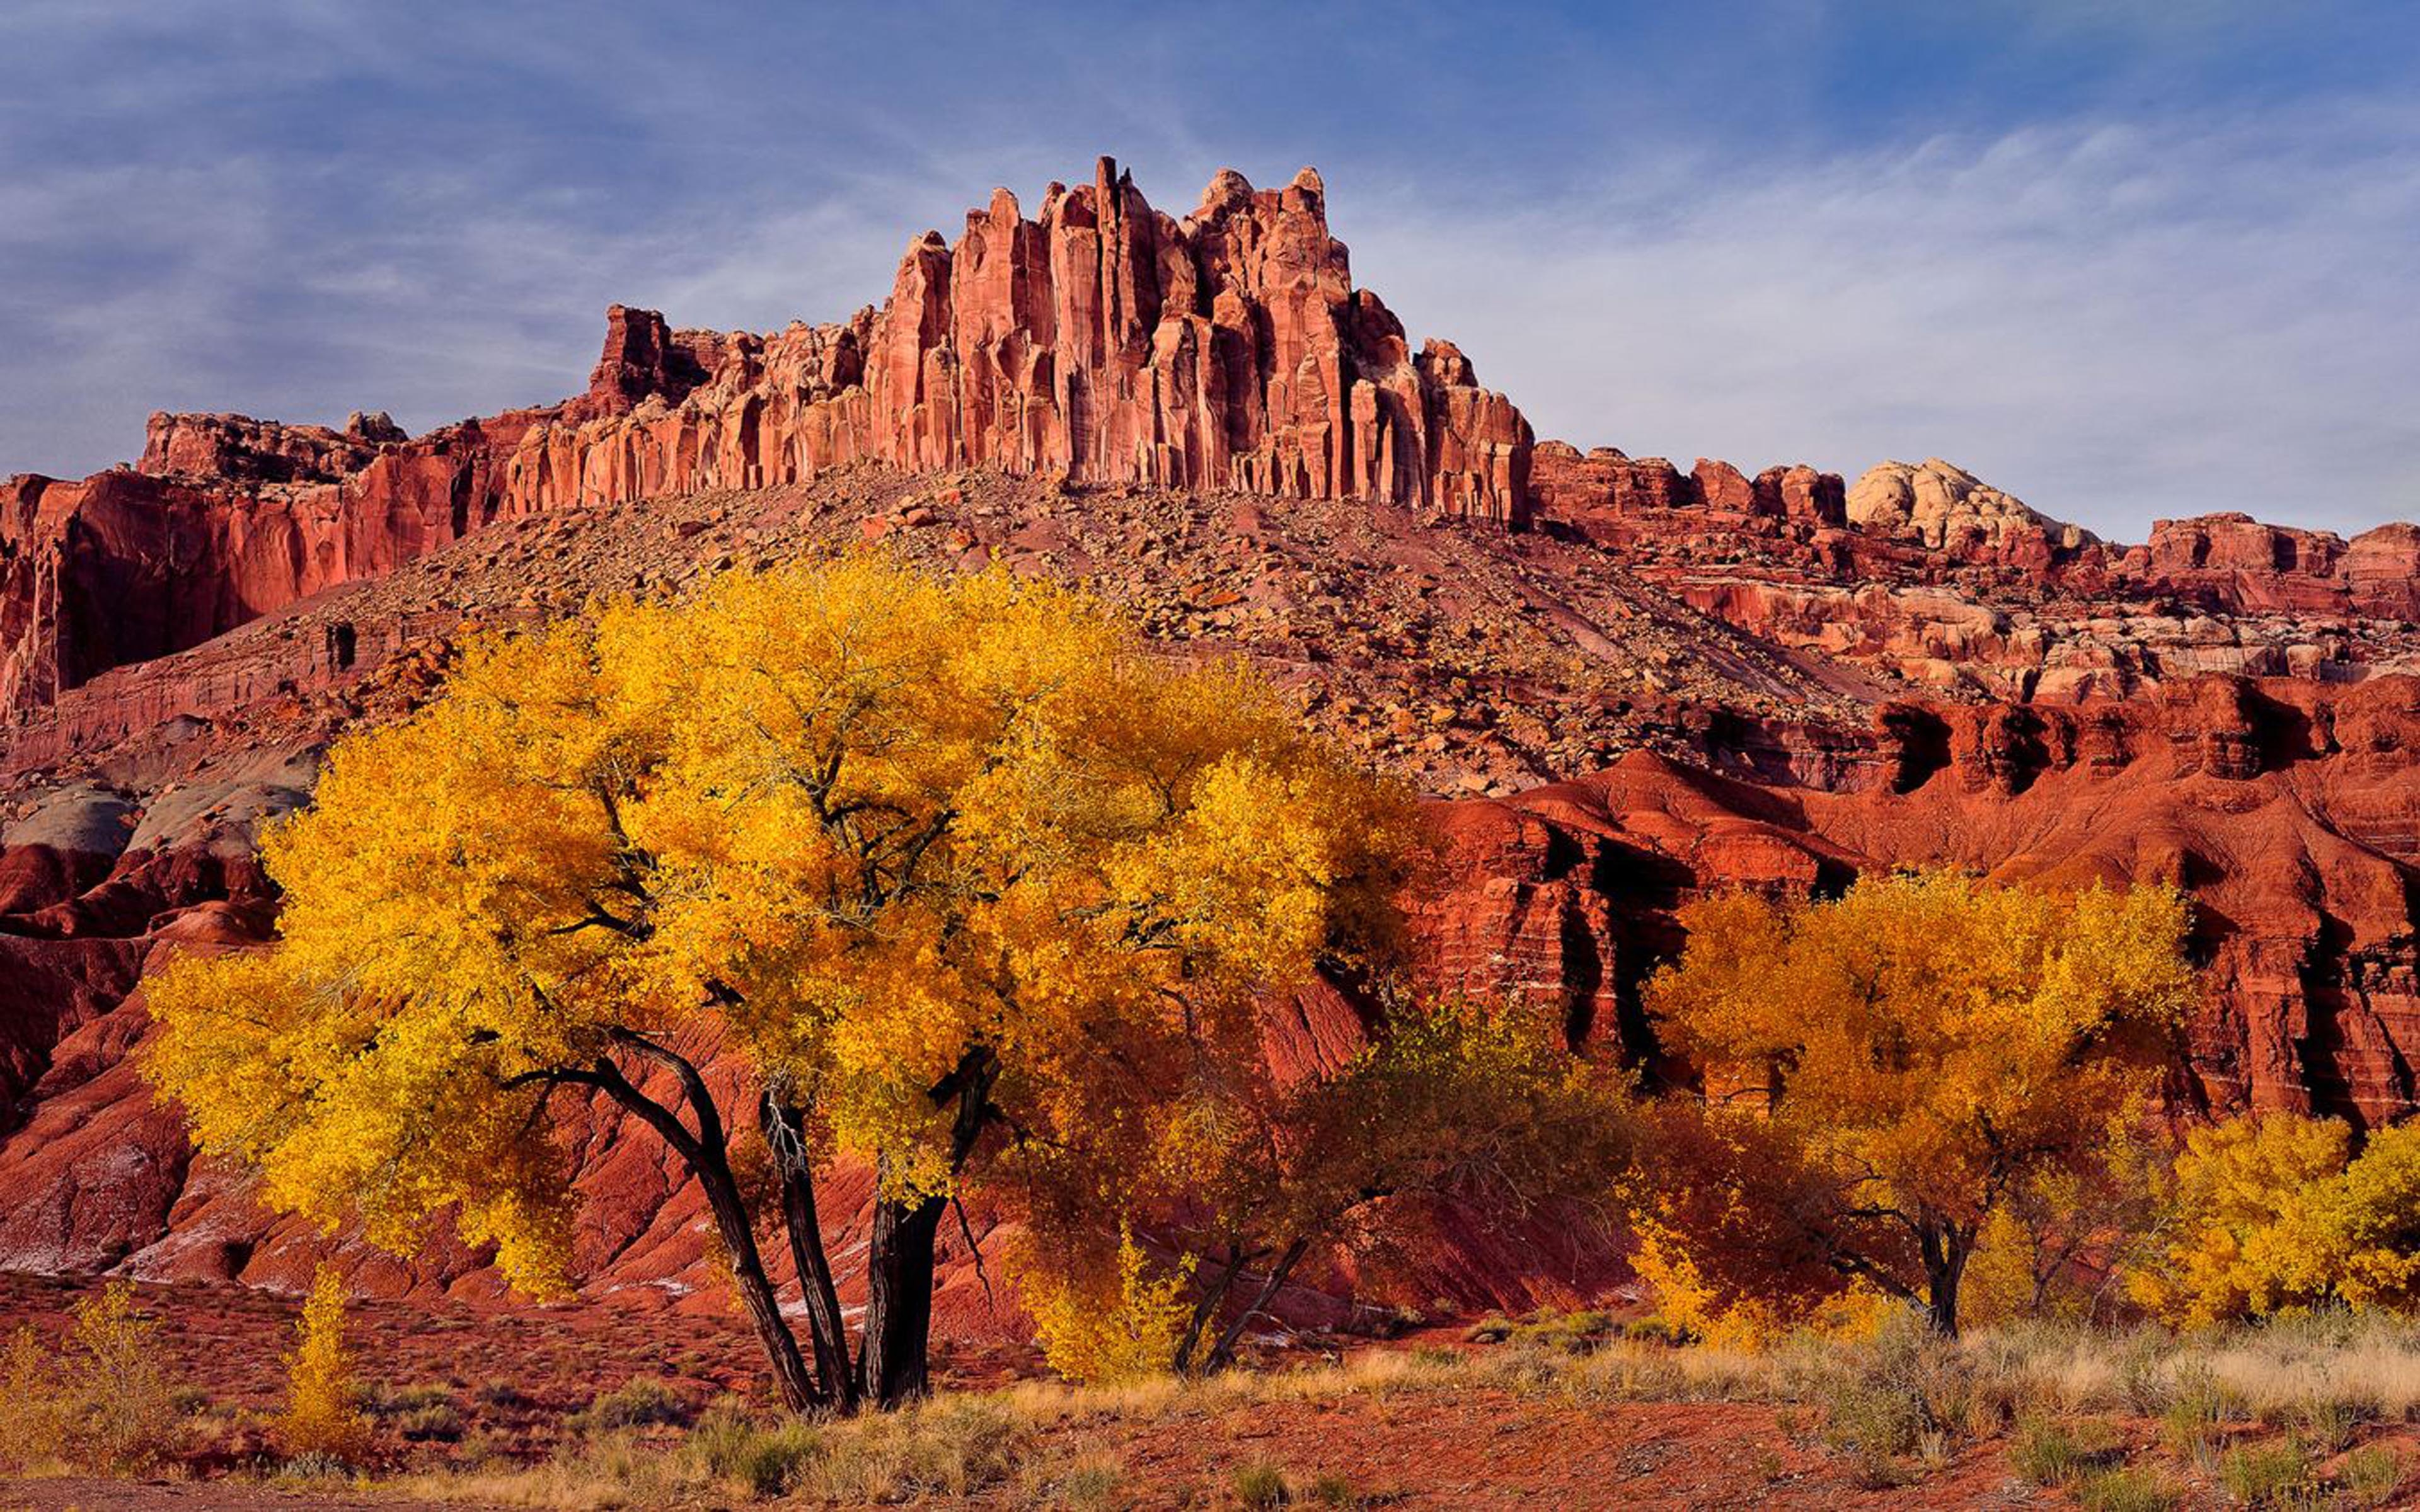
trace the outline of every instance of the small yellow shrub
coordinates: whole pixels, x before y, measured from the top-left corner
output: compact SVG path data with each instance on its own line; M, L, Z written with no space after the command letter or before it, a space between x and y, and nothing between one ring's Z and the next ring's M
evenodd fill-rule
M1754 1298L1726 1302L1668 1230L1651 1222L1637 1226L1637 1247L1631 1258L1633 1270L1655 1295L1658 1314L1668 1326L1718 1349L1759 1350L1773 1344L1788 1331L1788 1321L1768 1303Z
M1019 1267L1018 1284L1025 1307L1033 1318L1047 1361L1062 1377L1086 1384L1133 1381L1168 1371L1191 1311L1187 1296L1193 1269L1189 1261L1172 1273L1157 1273L1128 1230L1123 1233L1113 1265L1098 1277L1065 1276L1029 1259Z
M12 1335L4 1362L0 1362L0 1469L26 1472L61 1454L70 1421L66 1400L55 1373L51 1352L32 1323L22 1324Z
M121 1281L76 1304L73 1340L82 1356L83 1379L73 1384L84 1402L79 1431L87 1463L118 1470L147 1469L167 1456L176 1436L179 1416L158 1344L156 1323L135 1312L132 1284Z
M367 1447L370 1427L359 1408L351 1358L344 1344L344 1303L341 1283L334 1269L324 1264L318 1271L298 1328L298 1346L288 1357L289 1400L278 1426L278 1438L287 1454L295 1458L322 1457L339 1461L356 1460Z
M119 1281L72 1306L73 1328L54 1354L30 1323L17 1329L0 1364L0 1467L26 1471L51 1462L84 1471L132 1473L153 1469L175 1451L183 1423L156 1336L156 1325L135 1310L132 1284Z

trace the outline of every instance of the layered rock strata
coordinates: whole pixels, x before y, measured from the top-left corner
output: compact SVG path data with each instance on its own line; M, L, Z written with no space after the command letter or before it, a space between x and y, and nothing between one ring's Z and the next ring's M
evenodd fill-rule
M155 415L140 464L70 484L28 474L0 484L0 709L36 709L101 671L182 649L321 588L381 573L503 517L719 488L776 487L860 461L926 470L977 467L1085 485L1128 485L1399 504L1428 516L1525 522L1531 432L1512 403L1477 383L1470 362L1448 341L1414 347L1376 294L1353 287L1346 247L1328 233L1324 184L1312 169L1268 192L1223 171L1182 220L1153 208L1110 159L1089 184L1049 186L1032 221L1002 189L952 243L930 232L909 245L886 304L841 322L763 334L674 330L659 313L614 306L589 389L563 404L464 422L411 440L383 415L356 416L342 432L221 415Z

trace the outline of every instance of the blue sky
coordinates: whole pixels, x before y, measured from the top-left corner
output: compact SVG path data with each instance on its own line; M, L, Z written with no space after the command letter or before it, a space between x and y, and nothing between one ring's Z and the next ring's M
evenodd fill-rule
M2420 513L2420 8L2406 4L2200 0L1776 0L1592 6L962 5L356 3L328 0L0 0L0 470L77 474L134 453L148 410L205 408L332 423L354 408L387 408L412 429L578 388L613 300L662 307L677 323L766 329L879 301L902 247L1006 183L1025 199L1112 152L1156 202L1181 214L1219 165L1269 184L1315 162L1357 270L1420 334L1448 334L1551 436L1648 454L1859 470L1885 457L1948 456L2050 513L2133 539L2155 517L2228 509L2347 532Z

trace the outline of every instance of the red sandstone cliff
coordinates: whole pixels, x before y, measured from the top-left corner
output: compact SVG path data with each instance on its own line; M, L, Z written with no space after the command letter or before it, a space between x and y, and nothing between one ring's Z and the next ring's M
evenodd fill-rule
M1281 498L1350 498L1515 525L1525 520L1531 433L1509 400L1478 387L1468 360L1442 340L1416 350L1375 294L1352 287L1346 248L1328 233L1323 182L1308 168L1281 190L1255 192L1239 174L1222 172L1182 221L1155 209L1107 158L1090 185L1048 187L1034 221L1001 189L952 245L931 232L909 245L886 304L843 322L763 335L673 330L658 313L614 307L588 391L559 405L472 421L409 440L380 414L336 431L219 415L156 415L139 465L70 485L28 474L0 484L0 709L36 709L101 671L179 650L318 589L382 573L503 516L711 489L780 486L861 460L925 470L977 467L1073 482L1244 491Z

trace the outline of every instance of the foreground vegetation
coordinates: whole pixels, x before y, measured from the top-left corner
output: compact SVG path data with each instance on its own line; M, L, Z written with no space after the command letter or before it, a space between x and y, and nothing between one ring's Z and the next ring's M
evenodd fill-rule
M2156 1328L2115 1332L2041 1325L1946 1340L1897 1324L1864 1341L1804 1338L1763 1352L1671 1345L1595 1314L1547 1314L1474 1330L1493 1347L1371 1350L1345 1364L1189 1381L1170 1378L1109 1388L1035 1383L940 1399L889 1419L818 1426L756 1420L727 1407L709 1410L686 1435L650 1445L628 1435L593 1437L540 1466L423 1476L409 1483L422 1493L548 1506L670 1504L733 1494L861 1504L996 1493L1003 1504L1117 1506L1146 1494L1158 1501L1271 1506L1285 1499L1352 1505L1392 1500L1419 1489L1417 1462L1362 1480L1318 1463L1243 1458L1196 1488L1138 1485L1125 1472L1120 1446L1233 1415L1249 1419L1290 1403L1384 1411L1429 1396L1475 1404L1470 1432L1484 1433L1482 1402L1500 1397L1569 1406L1755 1404L1775 1407L1773 1444L1739 1468L1745 1483L1790 1478L1778 1453L1794 1446L1840 1464L1859 1488L1918 1487L1978 1443L1999 1448L2007 1479L2071 1491L2088 1507L2176 1506L2191 1497L2253 1506L2385 1505L2401 1496L2420 1460L2406 1426L2420 1424L2420 1334L2347 1316L2180 1337Z
M1495 1319L1411 1348L1371 1348L1345 1362L1090 1387L1034 1381L985 1392L945 1393L892 1413L804 1422L759 1401L689 1396L644 1379L601 1396L570 1422L553 1452L526 1461L481 1441L475 1393L434 1383L366 1390L350 1404L382 1448L257 1455L225 1471L301 1491L355 1487L426 1500L566 1508L705 1505L752 1501L856 1504L968 1500L1001 1506L1375 1504L1426 1500L1439 1462L1476 1444L1498 1458L1445 1503L1473 1505L1554 1483L1554 1461L1688 1435L1699 1423L1727 1452L1668 1469L1669 1493L1812 1500L1899 1488L1947 1502L2031 1484L2094 1507L2389 1505L2420 1482L2420 1332L2378 1317L2332 1312L2263 1326L2195 1331L2023 1324L1943 1339L1902 1312L1868 1338L1802 1335L1756 1350L1675 1343L1660 1322L1553 1312ZM172 1473L205 1440L235 1426L208 1401L156 1376L134 1396L103 1390L90 1372L114 1356L70 1352L62 1372L11 1379L0 1454L29 1472ZM121 1300L88 1310L93 1343L139 1346L143 1323ZM1507 1458L1507 1425L1531 1424L1545 1450L1525 1468ZM325 1383L298 1350L297 1389Z

